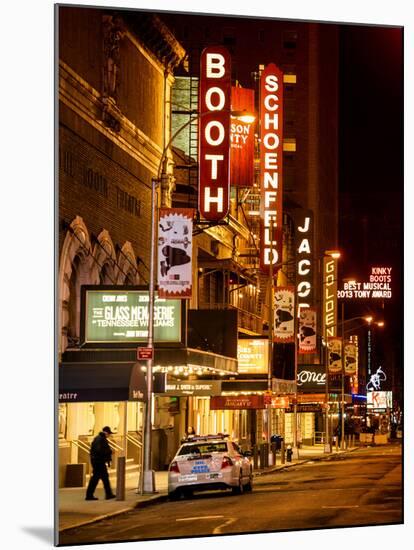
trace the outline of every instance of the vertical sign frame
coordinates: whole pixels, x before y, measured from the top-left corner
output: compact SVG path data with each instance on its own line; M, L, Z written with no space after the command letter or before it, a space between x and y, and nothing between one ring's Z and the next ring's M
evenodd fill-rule
M220 221L228 214L230 202L230 133L231 99L231 58L229 52L222 46L212 46L204 49L201 55L200 64L199 109L199 199L198 205L201 216L210 221Z
M323 261L323 304L322 333L324 338L335 337L337 334L337 293L338 271L338 260L330 256L324 256Z
M282 260L282 201L283 189L282 185L283 149L283 73L275 64L271 63L265 67L261 75L260 84L260 187L261 201L260 205L261 235L260 270L268 274L270 263L274 266ZM277 269L273 270L273 275L277 277Z

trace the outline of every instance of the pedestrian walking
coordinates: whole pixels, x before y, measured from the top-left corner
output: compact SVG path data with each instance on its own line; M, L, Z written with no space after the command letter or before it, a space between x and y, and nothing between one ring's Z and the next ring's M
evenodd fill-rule
M112 432L109 426L105 426L99 434L94 439L91 445L90 454L90 458L93 471L87 488L85 500L99 500L94 495L96 487L100 479L102 480L105 491L106 499L113 499L115 496L112 491L110 484L107 466L110 466L112 458L112 451L107 439Z

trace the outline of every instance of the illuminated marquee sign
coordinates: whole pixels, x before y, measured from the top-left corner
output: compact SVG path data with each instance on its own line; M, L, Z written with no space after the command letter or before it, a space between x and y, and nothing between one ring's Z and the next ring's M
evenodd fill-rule
M238 339L238 372L242 374L262 374L268 372L268 357L269 343L267 339Z
M372 267L369 281L363 282L345 282L343 288L338 290L338 298L355 299L373 299L377 298L384 299L388 299L392 298L392 290L391 286L392 280L392 267Z
M333 258L330 256L325 256L323 263L323 333L324 337L331 337L336 336L337 322L337 280L338 276L337 263L337 259Z
M229 173L230 151L230 120L231 98L231 62L229 53L225 48L218 46L205 48L201 55L200 69L199 102L200 115L199 120L199 211L204 218L214 221L219 221L227 215L229 208Z
M99 343L132 343L148 342L149 294L147 290L124 289L111 287L103 289L98 287L93 288L83 287L82 310L82 331L84 344ZM181 299L166 299L158 298L156 293L154 308L154 342L174 343L181 342L182 338L181 330L182 312Z
M392 409L392 391L368 391L367 394L367 408L378 409L388 409L386 408Z
M278 264L282 257L282 181L283 147L283 73L273 64L269 64L261 74L260 117L261 121L260 134L260 157L261 161L260 170L260 190L261 242L260 265L261 270L267 273L270 265Z
M297 289L298 315L300 315L301 308L310 308L313 298L313 289L312 285L313 277L312 268L313 270L312 259L313 235L313 214L310 210L295 215L296 235L297 278Z
M233 118L231 124L231 131L230 135L231 143L231 156L230 174L232 186L241 186L245 187L252 186L254 177L254 124L246 122ZM238 87L232 87L231 98L231 107L232 111L246 111L249 113L254 113L254 90Z

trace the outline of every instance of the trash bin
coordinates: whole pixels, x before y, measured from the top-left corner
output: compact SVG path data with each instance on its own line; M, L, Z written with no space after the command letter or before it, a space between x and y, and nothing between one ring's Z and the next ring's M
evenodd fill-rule
M271 436L271 443L275 445L275 448L278 452L281 448L281 446L283 439L283 437L279 435L275 434Z

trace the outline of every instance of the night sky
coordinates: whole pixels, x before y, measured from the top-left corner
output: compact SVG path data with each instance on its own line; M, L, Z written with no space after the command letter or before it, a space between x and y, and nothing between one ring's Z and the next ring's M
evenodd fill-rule
M376 334L376 352L386 368L394 370L394 381L401 384L403 372L403 173L403 30L396 28L343 25L340 34L340 143L339 181L340 199L339 212L340 220L339 235L340 247L343 251L342 276L366 281L371 266L391 266L393 270L392 288L393 296L391 300L379 300L346 302L346 317L367 313L371 313L378 319L382 317L387 325L381 334Z

